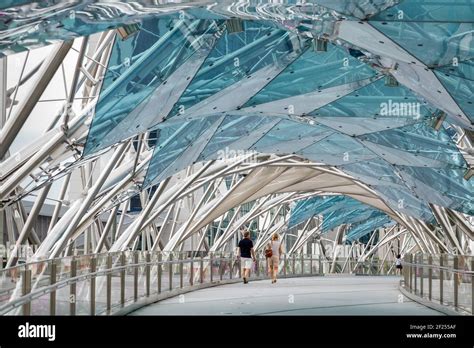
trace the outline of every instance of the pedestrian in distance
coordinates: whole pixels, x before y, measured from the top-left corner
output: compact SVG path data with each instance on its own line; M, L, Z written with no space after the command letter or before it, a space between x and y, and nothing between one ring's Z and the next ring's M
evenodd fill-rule
M402 274L402 270L403 268L402 263L401 256L399 253L396 257L396 260L395 265L397 270L397 274L400 275Z
M246 285L250 276L250 273L253 263L256 262L256 258L252 240L250 238L250 232L246 229L243 234L243 239L239 242L238 246L239 252L238 257L240 257L243 269L242 276L243 274L243 281Z
M280 240L279 233L273 233L271 240L267 247L265 251L265 255L267 259L268 267L268 273L272 280L272 284L277 282L277 277L279 269L279 264L280 258L283 253L282 245Z

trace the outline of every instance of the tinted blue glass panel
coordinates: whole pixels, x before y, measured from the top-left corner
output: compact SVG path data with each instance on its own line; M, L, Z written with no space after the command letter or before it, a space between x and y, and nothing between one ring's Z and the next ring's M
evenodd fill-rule
M346 240L350 242L355 241L361 238L377 229L381 227L388 227L396 223L388 217L388 216L384 214L372 218L372 219L357 224L353 224L348 231L346 236Z
M410 181L416 180L414 189L421 198L427 201L472 215L474 214L474 182L471 180L465 180L464 177L465 170L447 169L420 168L408 167L402 167L402 174L405 180ZM435 201L438 196L441 196Z
M317 142L336 132L324 126L316 125L312 126L289 120L282 120L263 136L251 149L261 152L268 152L272 151L276 153L284 154L296 152Z
M424 100L420 100L416 95L407 88L403 86L392 87L385 85L385 79L380 79L358 90L310 113L311 116L336 116L359 117L373 117L382 116L387 117L417 119L429 117L434 109L430 108Z
M192 121L169 127L165 127L158 132L157 145L155 148L146 176L143 186L147 187L153 183L157 177L175 161L179 156L192 147L194 142L217 120L213 117L210 117L204 120ZM192 163L181 163L183 168Z
M352 138L341 134L333 134L316 143L297 152L303 156L316 162L321 162L332 165L339 165L370 160L377 157L374 153L370 151L358 142Z
M268 102L331 87L345 84L366 79L377 75L376 71L371 68L366 64L353 57L344 49L329 43L327 52L315 52L311 47L306 49L306 51L257 94L244 105L246 107Z
M472 33L474 29L474 23L465 23L421 22L417 23L405 22L380 22L376 21L370 23L375 27L428 66L450 65L455 57L460 61L466 60L474 57L474 42L472 39Z
M240 139L240 138L250 136L251 132L265 124L271 121L271 119L255 116L226 116L221 125L216 131L213 137L209 141L207 145L199 157L199 160L204 160L217 153L218 157L222 157L225 156L226 150L233 149L232 143ZM264 135L259 133L253 142L255 142ZM235 149L238 150L248 150L246 149Z
M421 156L443 162L447 166L464 167L466 164L462 155L450 137L442 127L438 132L424 121L413 125L396 129L367 134L360 137L361 139L385 146L394 148L416 156Z
M347 196L318 196L306 200L298 201L296 205L292 210L289 224L290 228L306 221L313 216L318 216L322 215L323 220L322 227L322 231L326 232L337 227L342 224L356 223L372 219L379 216L387 216L379 210Z
M292 37L290 33L259 22L246 21L243 23L245 31L237 33L224 32L207 58L199 72L195 76L169 116L179 115L179 108L185 110L231 85L249 76L263 67L275 64L283 64L289 59L288 55L294 52Z
M424 0L409 0L407 1L402 1L397 5L377 14L370 18L370 21L386 21L433 22L473 22L474 4L472 1L458 0L432 0L428 1Z
M474 123L474 106L472 96L474 93L474 79L472 79L474 74L474 68L472 65L472 60L469 63L461 64L461 68L457 67L444 68L445 71L441 71L435 70L435 73L443 85L448 91L468 118ZM453 74L451 74L451 70L455 70ZM465 76L465 78L458 76ZM447 69L449 73L446 72Z
M147 31L141 31L136 38L129 42L116 40L113 50L113 62L121 62L126 69L122 68L117 71L110 70L106 79L106 83L100 95L88 137L85 151L86 155L110 145L102 143L104 136L123 120L135 108L142 102L160 85L166 82L167 77L195 52L195 47L190 45L186 34L191 32L202 33L201 25L205 24L198 20L187 24L183 21L166 21L166 25L161 25L155 20L146 23Z

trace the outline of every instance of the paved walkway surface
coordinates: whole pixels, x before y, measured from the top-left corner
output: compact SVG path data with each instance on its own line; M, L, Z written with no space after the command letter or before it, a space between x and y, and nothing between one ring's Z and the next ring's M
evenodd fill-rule
M129 315L442 315L442 314L410 300L402 295L398 290L399 278L379 276L374 277L364 276L326 276L317 277L279 279L277 283L271 284L270 280L254 281L247 284L240 283L218 286L191 292L180 296L161 301L133 312Z

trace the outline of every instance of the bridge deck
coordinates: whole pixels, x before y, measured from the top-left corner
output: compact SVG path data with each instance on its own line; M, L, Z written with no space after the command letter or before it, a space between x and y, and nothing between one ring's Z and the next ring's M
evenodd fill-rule
M440 315L442 314L410 300L402 296L398 289L399 278L379 276L374 277L364 276L327 276L318 277L279 279L276 284L271 284L270 280L258 281L251 282L246 285L239 283L220 286L199 290L153 304L135 311L130 315Z

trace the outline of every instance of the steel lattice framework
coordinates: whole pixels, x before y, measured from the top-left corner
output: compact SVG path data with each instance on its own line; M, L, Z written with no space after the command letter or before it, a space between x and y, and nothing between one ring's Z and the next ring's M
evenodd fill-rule
M0 84L1 163L0 180L2 242L12 244L15 251L26 245L37 245L32 260L82 254L135 250L191 252L233 250L243 227L251 230L259 251L276 231L284 236L290 254L317 250L331 260L337 259L337 249L348 243L360 263L370 257L391 258L390 250L409 252L472 254L473 227L472 140L474 109L471 104L474 77L473 2L465 1L403 1L389 0L345 1L172 1L103 2L99 1L8 1L2 5ZM34 139L19 138L41 103L49 103L53 121ZM8 62L16 56L24 57L13 86L7 81L14 68ZM37 221L47 205L51 207L46 232L39 233ZM65 80L57 99L46 101L44 92L58 87L57 78ZM44 59L34 62L28 55L47 49ZM18 262L14 252L7 257L7 268ZM326 253L328 245L333 246L333 254Z

